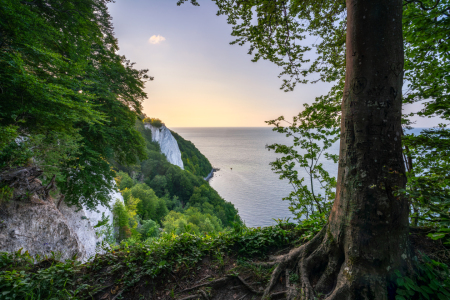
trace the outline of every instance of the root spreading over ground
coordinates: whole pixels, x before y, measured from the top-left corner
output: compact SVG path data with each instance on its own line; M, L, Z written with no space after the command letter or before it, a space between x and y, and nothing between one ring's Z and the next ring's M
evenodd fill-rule
M343 295L348 295L349 282L343 253L326 232L326 228L317 233L313 239L306 243L301 244L302 232L290 227L285 230L278 226L271 228L251 229L246 234L225 235L210 239L186 235L173 240L162 241L152 249L146 245L126 247L113 250L98 256L87 264L78 264L74 261L59 263L51 259L44 260L37 264L26 262L27 256L17 256L13 259L0 255L0 288L8 288L8 281L17 288L11 290L18 294L22 286L24 294L43 292L50 290L55 293L74 296L66 299L129 300L153 299L158 300L186 300L191 299L228 300L295 299L341 299ZM438 241L434 241L427 237L428 229L420 230L411 231L410 242L416 252L425 254L434 260L446 263L450 262L449 248ZM259 244L262 251L253 252ZM391 294L395 298L395 291Z

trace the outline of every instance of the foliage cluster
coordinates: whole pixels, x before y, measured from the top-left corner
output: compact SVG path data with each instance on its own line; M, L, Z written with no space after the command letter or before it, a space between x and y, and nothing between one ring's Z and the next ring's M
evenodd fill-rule
M158 118L151 118L147 117L143 119L144 124L145 123L148 123L154 127L159 128L160 128L165 124Z
M166 233L171 233L178 234L186 232L194 234L210 234L222 231L225 227L229 227L233 224L231 219L229 223L224 224L223 220L227 220L227 215L219 208L210 202L209 192L211 194L211 189L208 185L203 185L198 188L194 186L194 192L187 203L183 205L177 196L170 197L168 193L161 197L159 197L155 194L154 190L144 183L139 183L131 178L127 173L120 171L118 174L118 185L124 198L124 203L117 201L113 207L115 227L119 230L117 237L118 241L131 238L135 240L144 240L148 238L159 236L159 227L161 226ZM234 217L237 222L241 222L237 214Z
M94 259L83 265L73 259L61 262L47 258L36 265L34 259L27 253L0 253L0 299L15 299L36 298L57 299L61 297L65 299L84 299L93 295L103 287L103 282L109 278L113 279L115 284L123 287L123 291L133 286L144 278L166 278L170 273L187 272L194 269L195 265L207 255L222 256L226 253L243 258L263 257L270 250L281 248L296 242L301 231L291 224L281 223L274 226L259 228L247 228L237 224L234 230L216 234L200 236L187 233L177 235L166 233L159 238L144 242L131 243L126 240L119 245L107 248L105 254L97 255Z
M0 204L2 204L2 202L7 202L11 200L13 196L13 189L6 185L2 186L0 186Z
M197 209L191 206L190 208L183 212L184 213L172 211L164 218L163 225L165 232L173 233L177 235L184 233L188 233L200 235L203 234L208 234L220 232L224 229L222 227L222 223L216 216L206 213L202 213Z
M326 152L338 139L339 128L318 128L313 122L309 122L311 116L304 112L293 118L294 122L287 127L280 126L280 122L284 120L283 116L267 123L275 126L274 130L284 134L288 137L293 137L293 142L292 146L277 144L268 145L267 148L283 155L282 157L271 163L272 169L275 173L280 174L279 179L287 179L294 189L288 196L282 199L290 202L289 208L297 220L308 219L310 214L313 215L317 212L320 214L327 214L331 208L335 195L336 180L323 167L321 162L322 157L331 160L335 163L338 161L338 155L333 155ZM303 169L308 176L309 182L305 183L305 178L299 178L297 168ZM318 191L314 189L315 185L320 187Z
M393 285L396 289L396 300L417 299L425 300L435 299L444 300L450 298L450 273L447 265L433 260L423 255L421 263L415 256L414 260L414 266L417 271L417 274L407 276L403 275L397 270L395 273L395 282Z
M151 219L160 223L163 218L167 215L168 209L164 198L158 198L153 190L149 186L144 183L137 183L129 189L127 188L121 191L124 198L125 203L127 207L136 206L135 210L138 215L144 220Z
M439 232L430 234L433 239L444 238L449 244L450 220L450 175L449 171L450 161L450 132L443 124L439 127L435 128L425 129L418 135L409 134L404 137L405 157L407 168L408 181L406 190L403 191L410 199L413 209L411 216L413 226L431 226L436 228Z
M136 70L133 63L117 53L118 48L107 7L109 0L96 0L68 1L50 0L34 1L0 0L0 163L1 167L15 167L29 163L43 166L50 175L57 175L58 188L65 196L65 201L77 205L84 204L89 208L108 203L108 194L112 187L114 174L107 160L114 160L124 164L130 164L145 158L144 141L133 126L146 95L143 90L145 80L151 80L146 70Z

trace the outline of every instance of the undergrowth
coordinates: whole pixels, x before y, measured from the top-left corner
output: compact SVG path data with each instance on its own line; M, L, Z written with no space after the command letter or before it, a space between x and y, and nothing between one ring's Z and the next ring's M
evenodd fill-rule
M61 257L54 253L49 257L31 256L28 252L0 253L0 300L21 299L93 299L106 292L111 292L115 299L128 299L126 293L143 284L150 289L174 278L182 279L199 270L199 263L208 256L210 263L220 269L224 265L226 257L233 257L236 263L229 271L235 275L249 276L255 284L266 285L274 268L256 265L250 261L269 259L266 255L286 251L307 241L321 227L308 224L295 225L285 220L277 220L277 225L260 228L249 228L237 225L233 230L212 235L201 236L184 233L180 235L164 234L160 238L149 239L144 242L123 241L120 245L104 248L104 254L98 254L83 265L75 258L62 262L57 260ZM414 261L415 274L402 274L396 271L389 289L396 300L415 299L450 299L450 273L447 265L433 260L424 255ZM294 283L298 281L298 274L290 272L289 280ZM165 295L174 295L173 289Z
M206 256L223 257L227 254L244 259L249 259L254 257L265 258L266 253L279 248L295 244L299 239L304 230L289 222L279 222L274 226L259 228L251 228L236 226L235 230L212 235L198 236L186 233L177 236L172 234L164 234L160 238L137 243L123 242L117 246L105 248L105 254L97 255L84 265L73 259L60 262L53 257L43 257L38 263L28 252L0 253L0 299L84 299L91 298L97 293L113 285L121 287L115 294L119 295L143 280L165 278L169 273L174 274L195 269L196 264Z
M396 293L395 300L418 299L424 299L428 300L433 299L445 300L450 299L450 274L448 266L446 264L435 261L423 255L420 262L415 256L413 263L416 273L408 276L403 275L398 271L395 272L395 279L394 284L396 287Z

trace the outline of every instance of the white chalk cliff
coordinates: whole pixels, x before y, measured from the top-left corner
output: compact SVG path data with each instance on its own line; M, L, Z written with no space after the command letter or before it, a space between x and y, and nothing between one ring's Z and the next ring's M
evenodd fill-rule
M66 219L69 226L77 236L84 248L84 256L80 259L85 260L95 255L99 250L98 246L103 241L104 237L100 232L105 227L94 228L102 218L104 216L110 219L108 223L111 227L113 223L113 214L111 210L117 199L123 203L123 198L120 192L114 191L110 191L110 204L111 209L102 205L97 206L94 210L89 210L84 206L78 212L76 206L68 207L65 203L60 206L60 210Z
M113 217L110 209L99 205L94 212L83 207L80 211L74 206L68 206L63 202L58 206L51 200L46 200L35 198L35 201L10 201L0 206L0 252L15 252L21 249L28 252L33 256L37 254L51 256L51 252L61 253L61 260L72 258L75 254L79 260L85 261L96 254L101 249L97 247L105 237L98 230L103 228L94 228L102 218L102 213L109 218L109 223L112 224ZM116 200L124 201L122 195L115 191L111 191L111 208ZM41 184L37 180L31 184Z
M145 123L145 128L152 130L152 140L158 142L161 148L161 152L165 155L167 159L171 164L176 165L183 169L184 169L183 160L182 162L181 153L178 144L176 140L173 136L168 128L164 124L159 128L155 127L148 123Z

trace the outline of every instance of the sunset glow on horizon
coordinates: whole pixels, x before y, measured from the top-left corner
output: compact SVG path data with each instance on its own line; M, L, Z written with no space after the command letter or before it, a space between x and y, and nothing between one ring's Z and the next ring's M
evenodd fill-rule
M149 70L148 74L154 77L153 81L146 83L147 98L143 104L143 111L147 116L161 119L169 127L262 127L267 126L265 122L283 115L288 120L301 111L304 103L312 103L316 97L328 93L332 84L324 83L297 85L295 91L286 93L279 89L283 80L277 77L282 70L272 63L267 61L251 62L252 56L247 54L249 46L228 45L234 39L230 34L232 30L224 16L216 16L217 8L211 0L199 1L200 7L185 4L178 7L176 1L118 0L108 5L112 16L115 34L119 41L120 53L136 64L136 68ZM420 119L415 126L433 126L438 124L440 120ZM315 39L305 42L314 43Z

